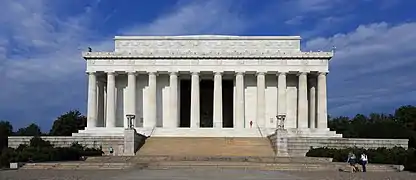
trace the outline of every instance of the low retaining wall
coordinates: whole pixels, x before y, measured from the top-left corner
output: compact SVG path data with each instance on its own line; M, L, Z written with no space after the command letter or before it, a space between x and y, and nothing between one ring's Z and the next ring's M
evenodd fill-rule
M302 138L289 137L287 141L288 151L290 156L305 156L311 147L315 148L322 147L334 148L338 149L350 147L356 147L369 149L373 149L381 147L391 148L395 147L399 147L408 148L408 139L376 139L354 138L316 138L318 137L313 138L301 137ZM274 149L276 148L276 135L274 134L267 137L269 138Z
M59 147L66 147L71 146L72 143L77 142L82 145L87 147L94 148L99 148L101 147L105 154L109 154L109 148L112 147L115 155L121 155L124 151L124 137L120 137L102 136L97 137L89 136L91 137L73 136L40 136L43 140L51 142L54 146ZM28 144L33 137L31 136L9 136L8 139L8 147L17 148L21 144Z

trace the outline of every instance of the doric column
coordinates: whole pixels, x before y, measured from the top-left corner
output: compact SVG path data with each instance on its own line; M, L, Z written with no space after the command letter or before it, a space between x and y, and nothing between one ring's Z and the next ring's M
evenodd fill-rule
M303 128L308 128L308 109L307 90L307 73L305 72L301 72L299 75L299 77L298 82L299 80L298 89L298 128L305 129Z
M309 80L310 87L309 90L309 127L312 128L316 128L316 78L315 76L310 79Z
M107 105L106 114L106 126L107 128L111 128L115 127L116 123L115 102L115 73L113 72L108 72L107 75L107 99L106 97L107 102L106 107Z
M214 100L213 105L214 103L213 111L214 123L214 127L218 128L222 128L223 122L223 111L222 102L223 104L222 95L222 76L221 72L215 72L214 77Z
M199 82L200 80L198 72L192 72L191 83L191 124L191 128L199 128L200 126L200 87Z
M235 122L234 127L237 128L244 128L245 118L245 112L244 93L244 76L243 72L237 72L236 77L236 98L235 111L236 109L235 118Z
M127 96L127 103L126 112L127 114L136 115L136 73L134 72L128 72L128 78L127 91L128 95ZM124 122L124 127L127 128L128 126L127 118ZM136 123L134 122L133 122L134 124ZM125 116L124 118L126 118Z
M286 104L287 88L286 77L286 73L284 72L279 72L278 75L278 111L277 109L278 115L285 115L287 114L286 109Z
M144 119L144 121L143 123L145 128L152 128L156 126L157 109L156 94L156 83L157 85L156 78L156 72L149 72L148 75L149 79L148 94L147 100L148 99L147 105L148 107L148 114L147 118L149 119Z
M256 120L259 127L265 127L265 73L263 72L258 72L257 75L257 103Z
M321 72L323 73L319 73L317 83L317 91L318 89L317 98L317 118L318 122L317 127L318 128L322 129L327 128L327 87L326 83L327 83L326 77L327 73Z
M97 123L97 82L96 73L94 72L89 72L88 75L88 98L87 117L87 128L92 128L96 127Z
M178 76L176 72L171 72L170 75L170 103L169 107L170 109L170 113L171 123L167 123L169 124L168 126L173 128L178 127L179 127L180 123L178 113Z
M98 81L97 86L98 90L98 94L97 96L98 100L97 101L98 104L98 108L97 113L98 111L97 120L97 126L104 127L105 117L105 83L101 81Z

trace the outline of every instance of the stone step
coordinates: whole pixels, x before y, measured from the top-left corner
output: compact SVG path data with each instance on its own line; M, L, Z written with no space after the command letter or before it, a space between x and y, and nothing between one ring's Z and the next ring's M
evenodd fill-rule
M318 171L335 170L334 167L327 164L322 164L312 163L308 164L302 163L264 163L242 162L217 162L211 161L207 162L197 161L173 161L171 162L157 162L149 163L147 166L148 169L164 169L187 168L223 168L240 169L273 170L299 171Z
M273 156L267 157L248 157L228 156L137 156L133 159L131 159L131 162L150 162L173 161L205 161L228 162L248 162L269 163L273 163L277 162L282 163L327 163L332 162L332 158L328 158L306 157L277 157Z
M158 155L179 156L185 154L192 156L273 156L274 154L273 150L270 144L270 141L266 138L253 137L235 138L213 137L152 137L147 140L143 147L139 150L137 154L142 155Z
M148 169L169 169L184 168L188 169L191 168L226 168L247 169L283 171L338 171L341 169L345 171L349 171L349 167L345 164L333 163L266 163L244 162L230 162L202 161L165 161L163 162L152 162L147 164L146 167ZM390 165L370 165L366 167L368 172L394 172L399 171Z
M21 169L73 169L71 170L78 169L125 169L133 167L133 165L135 164L123 162L125 163L102 163L82 162L46 162L42 163L28 163L21 167Z

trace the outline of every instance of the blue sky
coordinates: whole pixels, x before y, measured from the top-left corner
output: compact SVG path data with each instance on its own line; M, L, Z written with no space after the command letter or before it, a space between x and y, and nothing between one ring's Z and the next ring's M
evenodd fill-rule
M302 35L302 50L327 50L333 46L337 47L336 56L330 61L330 73L328 77L328 96L329 114L335 116L344 115L351 116L357 113L381 112L390 113L398 106L408 104L416 104L416 58L416 13L412 12L412 7L416 7L416 1L405 0L246 0L118 0L0 0L0 98L0 120L10 120L16 128L25 126L33 122L40 124L44 131L48 131L54 119L61 114L72 109L86 110L86 87L85 62L81 57L81 49L91 46L96 50L113 50L112 38L116 35L178 35L201 34L244 35Z

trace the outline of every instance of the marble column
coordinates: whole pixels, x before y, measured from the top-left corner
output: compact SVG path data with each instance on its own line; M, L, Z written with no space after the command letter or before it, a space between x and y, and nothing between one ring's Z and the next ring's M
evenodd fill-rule
M244 128L245 122L245 111L244 92L244 76L243 72L237 72L236 77L236 92L235 99L236 97L235 104L235 121L234 128L240 128L238 129Z
M170 75L170 99L169 103L170 115L169 114L171 123L168 123L168 127L173 128L179 127L180 125L180 123L178 113L179 109L178 108L178 76L177 72L171 72Z
M256 122L259 127L265 127L265 73L263 72L258 72L257 75L257 102L256 107L257 105L256 116Z
M89 72L88 75L88 98L87 117L87 128L93 128L97 126L97 82L96 73L94 72Z
M157 111L156 92L157 83L156 80L156 72L149 72L148 75L149 78L147 98L148 100L147 105L148 109L147 119L144 119L143 126L143 127L148 128L152 128L156 126Z
M98 111L97 120L97 127L104 127L105 125L105 105L105 83L101 81L98 81L97 87L98 89L98 93L97 98L98 98L97 102L98 104L98 108L97 113Z
M327 87L326 83L327 83L326 77L327 73L323 72L321 72L320 74L319 72L317 83L317 91L318 89L317 96L317 128L322 129L328 128L327 127Z
M136 115L136 73L134 72L128 72L128 76L127 93L128 93L127 97L127 101L126 114L135 115ZM126 117L123 118L125 118L124 125L125 128L128 128L128 122ZM133 124L135 124L135 121L133 121Z
M298 83L299 81L298 88L298 116L297 121L298 119L298 128L303 129L309 128L308 127L308 109L307 90L307 73L305 72L301 72L299 75Z
M190 123L191 128L199 128L200 126L200 84L199 82L200 80L198 72L192 72L191 79L191 113L190 111L191 125Z
M115 73L113 72L108 72L107 75L107 96L106 101L107 99L106 107L107 105L106 114L106 126L107 128L111 128L115 127L116 123L115 102Z
M316 78L315 76L311 78L310 77L309 82L310 86L309 91L309 128L316 128Z
M223 101L222 94L222 76L221 72L215 72L214 77L214 98L213 106L214 104L213 111L213 115L214 127L217 128L222 128L223 126L223 109L222 105Z
M277 109L278 115L286 115L286 104L287 88L286 77L286 73L284 72L279 72L278 75L278 111Z

